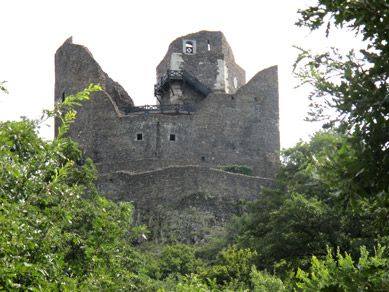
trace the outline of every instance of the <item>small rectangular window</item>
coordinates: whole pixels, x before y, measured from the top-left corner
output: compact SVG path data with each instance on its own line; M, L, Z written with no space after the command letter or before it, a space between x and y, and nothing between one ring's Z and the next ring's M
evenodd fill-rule
M141 141L139 140L143 140L143 134L141 133L137 133L136 138L136 140Z
M186 53L189 54L193 54L193 44L191 42L187 42L186 45Z
M196 54L196 41L194 40L185 40L184 38L183 43L183 52L188 55L191 55Z
M175 141L176 139L176 138L175 134L170 134L170 141Z

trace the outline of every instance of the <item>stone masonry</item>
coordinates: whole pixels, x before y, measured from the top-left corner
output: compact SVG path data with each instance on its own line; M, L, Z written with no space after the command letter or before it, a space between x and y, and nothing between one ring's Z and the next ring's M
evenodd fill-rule
M79 144L85 156L92 158L99 172L97 184L98 189L112 199L133 202L137 213L147 217L159 206L184 209L195 203L187 198L194 194L212 194L223 198L224 203L231 206L239 199L250 200L257 196L261 186L270 186L278 159L279 141L279 117L277 67L268 68L257 74L245 85L245 71L235 63L232 51L222 32L201 31L177 39L170 44L166 55L157 68L157 81L155 86L156 106L151 108L136 107L127 92L103 71L86 47L72 43L71 37L57 50L55 58L55 101L60 102L66 96L81 91L92 83L101 85L104 91L95 93L78 109L77 120L70 128L69 135ZM254 177L222 171L220 167L229 165L243 165L253 169ZM216 208L213 213L216 224L229 219L233 211L228 208ZM207 203L198 202L197 207L200 213L207 208Z

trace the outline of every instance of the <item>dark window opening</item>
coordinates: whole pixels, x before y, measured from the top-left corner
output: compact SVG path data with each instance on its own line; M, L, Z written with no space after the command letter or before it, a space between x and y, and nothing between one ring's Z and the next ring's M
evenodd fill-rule
M205 156L202 156L201 159L203 161L205 161Z
M63 92L62 95L62 102L66 101L65 100L65 92Z
M176 141L176 138L175 134L170 134L170 141Z
M212 50L211 49L210 41L208 39L208 51Z
M187 43L186 41L185 48L185 52L188 54L193 54L194 50L193 43L188 41Z
M143 140L143 134L142 133L138 133L136 136L136 140L139 140L137 141L142 140Z
M234 100L234 96L231 96L231 100Z

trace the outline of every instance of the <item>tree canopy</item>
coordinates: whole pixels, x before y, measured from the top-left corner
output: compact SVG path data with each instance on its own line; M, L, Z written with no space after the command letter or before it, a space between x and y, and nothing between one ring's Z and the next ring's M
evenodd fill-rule
M361 1L327 0L319 0L318 5L299 11L301 16L297 24L314 30L324 25L327 25L327 34L331 32L332 26L347 28L356 34L362 35L366 48L358 52L350 51L345 57L336 50L315 54L307 50L302 49L296 64L296 73L303 83L310 83L314 88L310 96L312 103L311 118L316 119L326 118L327 127L338 127L347 137L337 154L331 157L331 161L323 165L323 170L330 170L322 173L332 185L334 192L343 202L350 203L354 209L374 209L378 218L379 227L386 233L388 228L389 186L389 111L389 48L388 44L389 30L389 7L386 0L365 0ZM336 110L337 115L329 116L329 109Z
M128 291L132 287L136 287L136 271L137 259L136 252L131 246L132 238L132 206L128 203L114 203L97 194L94 184L96 171L90 158L83 159L81 152L73 141L60 135L52 141L45 141L38 136L39 121L24 119L18 122L0 122L0 291ZM45 117L60 114L64 122L59 132L65 133L69 123L73 121L76 111L67 108L88 97L89 93L100 89L98 86L91 87L75 96L68 97L64 103L57 106L54 111L46 111Z

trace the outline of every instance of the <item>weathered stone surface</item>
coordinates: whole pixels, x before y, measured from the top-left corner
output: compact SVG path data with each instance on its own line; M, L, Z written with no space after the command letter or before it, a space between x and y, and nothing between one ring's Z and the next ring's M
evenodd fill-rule
M128 201L133 203L137 214L135 221L139 224L147 224L152 231L151 238L157 238L163 241L168 241L172 239L189 244L202 244L214 230L224 223L228 222L232 215L241 213L243 203L258 198L260 187L264 186L268 187L272 185L272 180L258 177L254 177L227 172L217 169L201 166L171 166L162 169L138 173L119 171L100 176L97 185L100 194L108 194L110 198L119 201Z
M97 186L100 192L104 194L108 194L113 199L119 201L128 201L133 202L135 208L140 208L146 211L153 210L159 205L168 205L178 209L184 203L186 196L194 194L211 194L215 195L222 194L225 199L217 208L221 210L220 219L225 219L230 217L230 210L222 204L241 199L248 200L252 200L257 197L261 186L269 186L273 183L271 179L242 175L202 166L172 166L157 170L138 173L133 173L125 171L118 171L99 176ZM204 205L204 202L198 202L197 207L211 211L215 209L216 206Z
M123 109L134 104L122 86L111 80L103 71L87 49L68 40L56 52L56 83L55 100L59 101L66 95L81 91L91 83L103 85L103 92L94 93L78 111L77 121L71 126L69 134L80 146L85 155L93 159L99 172L98 187L112 199L132 201L137 209L137 214L149 218L158 206L164 206L173 212L180 209L185 213L193 207L219 224L230 218L239 199L253 199L258 193L261 185L270 185L278 158L276 152L279 148L279 120L277 66L271 67L260 72L244 85L245 72L234 61L232 51L221 32L200 32L176 39L170 46L167 54L157 69L157 76L161 76L165 70L178 68L187 71L214 91L207 96L200 98L184 84L175 83L185 89L182 94L187 96L187 100L195 100L197 110L192 114L170 113L126 113ZM255 177L226 173L215 168L233 164L249 166L253 169ZM214 205L192 200L195 194L202 196L210 195L223 198L220 204ZM183 54L187 39L195 42L195 54Z
M229 45L223 33L219 31L202 31L194 33L178 38L171 43L164 58L157 67L157 82L169 69L174 70L184 70L194 76L215 92L228 93L234 93L241 86L245 84L245 72L235 61L232 50ZM196 50L191 54L185 53L185 46L186 42L194 42ZM234 78L236 78L236 82L234 84Z
M117 106L129 106L134 104L131 98L120 84L114 81L103 71L98 63L94 59L92 55L86 47L72 43L72 36L64 42L64 43L57 51L55 57L55 73L56 77L55 84L55 101L61 101L63 97L80 92L91 84L100 84L104 92L111 101Z

